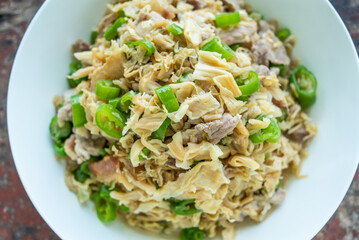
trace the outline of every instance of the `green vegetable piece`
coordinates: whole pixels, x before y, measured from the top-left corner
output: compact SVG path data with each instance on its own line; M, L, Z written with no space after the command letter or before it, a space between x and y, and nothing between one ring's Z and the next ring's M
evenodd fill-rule
M109 155L105 149L103 147L100 151L101 156L104 157Z
M58 124L58 119L57 115L52 118L49 129L50 129L50 133L52 138L55 142L63 142L61 141L65 139L71 134L72 130L72 127L70 122L66 122L65 121L64 126L60 127Z
M179 35L183 34L184 31L183 28L182 28L176 24L172 23L174 24L172 24L168 26L167 27L168 32L169 32L175 36L179 36Z
M158 97L162 103L166 108L169 113L171 113L177 111L179 108L179 104L173 92L172 88L168 85L155 89L155 91Z
M282 184L282 180L279 180L279 181L275 188L277 191L277 189L281 188Z
M264 129L262 129L258 132L249 136L249 139L254 143L260 143L266 141L272 143L276 143L281 135L281 130L277 123L275 122L273 118L269 118L271 117L264 115L262 115L258 117L255 119L262 120L265 118L266 118L270 119L270 123L268 127Z
M81 78L77 79L76 80L69 77L67 77L68 84L70 88L75 88L83 81L85 81L89 79L86 77Z
M83 183L90 177L90 171L88 167L89 161L90 160L86 161L81 164L79 169L75 170L74 174L75 176L76 181Z
M228 13L217 15L215 19L216 25L218 27L226 27L232 25L238 24L241 20L241 18L239 12L234 12L232 13Z
M182 230L181 233L181 240L203 240L205 236L205 232L196 227L191 227L193 228L187 228Z
M80 103L80 99L82 95L82 93L81 93L71 97L72 108L73 116L73 124L75 128L84 126L87 122L86 115L84 108Z
M249 97L247 96L241 96L236 99L244 102L245 102L249 101Z
M277 33L277 37L282 41L285 41L291 34L291 33L290 29L286 28L282 28L284 29L280 29Z
M177 83L181 83L190 76L191 73L185 73L178 79Z
M248 75L245 77L236 77L235 80L242 94L241 96L245 97L250 95L254 93L260 89L261 87L261 86L257 73L253 71L250 71Z
M144 147L141 152L141 155L139 155L139 161L142 161L146 159L144 158L143 155L147 157L149 155L150 151L148 148Z
M95 118L96 123L99 128L109 136L118 139L122 137L122 131L125 126L126 121L127 121L125 117L123 116L121 112L116 109L111 105L107 104L103 104L98 107Z
M77 61L72 61L69 66L70 66L70 75L71 75L83 67L82 63L81 62L76 60Z
M169 126L171 123L171 119L167 118L166 118L164 122L162 124L156 131L151 134L151 138L156 139L163 141L164 141L165 137L165 135Z
M270 62L269 65L270 68L274 67L279 68L280 72L279 71L279 76L284 77L285 77L286 68L287 68L285 65L281 64L274 64Z
M290 82L292 86L294 86L292 89L294 93L295 97L300 105L301 105L302 109L307 109L313 105L315 104L316 98L317 84L317 80L314 74L305 67L303 66L297 66L292 72L290 76Z
M99 99L104 100L110 100L116 98L120 93L121 89L117 86L110 80L98 80L96 83L96 95Z
M115 220L116 219L117 213L116 209L117 207L115 202L106 199L101 197L99 192L95 192L97 193L92 194L91 198L95 203L96 210L98 218L103 222L110 222Z
M221 41L218 37L216 37L214 38L203 46L201 50L205 51L214 52L221 54L221 57L227 60L231 59L234 55L234 53L232 49L227 45Z
M281 116L276 118L278 122L282 122L286 120L287 120L288 115L287 110L283 108L282 110L281 108L282 114Z
M147 57L150 57L155 51L156 50L154 46L150 41L146 40L138 40L140 41L132 42L128 42L125 44L131 47L135 47L140 46L146 49L147 51L148 52L144 55Z
M109 104L116 108L118 110L124 113L128 113L132 104L132 100L133 98L136 94L135 92L131 90L119 98L116 98L109 101Z
M87 80L87 77L79 78L81 79L76 79L76 80L69 77L67 77L67 80L70 88L74 88L78 86L81 82ZM69 68L70 66L70 71L69 75L71 75L83 67L82 63L79 61L74 61L70 63Z
M238 43L236 43L231 45L230 44L230 48L234 51L235 51L242 46Z
M124 17L120 17L120 18L116 20L114 24L108 28L104 34L104 38L108 41L110 41L116 39L118 35L118 28L120 28L123 24L127 23L127 21Z
M129 208L126 206L122 204L119 206L118 207L119 209L125 212L129 211Z
M170 207L175 214L180 215L190 215L198 213L202 211L203 210L196 209L195 206L195 201L194 199L180 200L173 198L171 198L166 201L170 202Z
M67 156L67 155L64 148L64 143L62 142L56 143L55 141L54 146L54 148L55 152L58 157L63 158Z
M117 12L117 13L120 18L123 17L124 19L125 15L124 9L123 11L122 9Z
M90 42L91 46L92 45L96 43L96 40L98 36L98 32L96 31L92 31L91 33Z

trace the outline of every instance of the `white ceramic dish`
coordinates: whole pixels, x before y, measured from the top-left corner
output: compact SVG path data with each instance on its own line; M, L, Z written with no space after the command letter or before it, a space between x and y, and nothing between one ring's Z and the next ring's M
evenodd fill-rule
M262 223L241 229L236 239L249 239L303 240L312 238L325 224L341 202L350 184L358 164L359 129L358 125L359 119L358 101L359 75L358 57L347 30L339 17L327 0L248 0L254 8L269 18L276 18L285 26L290 27L299 38L295 53L316 75L319 82L318 91L318 101L311 111L311 115L319 127L319 133L310 146L310 156L303 162L302 173L307 174L308 178L291 182L285 202L279 207ZM156 239L137 232L120 223L104 225L98 220L90 204L82 207L77 201L76 196L67 189L64 182L64 166L55 160L48 129L49 122L54 113L52 102L53 95L61 94L68 86L65 80L70 59L70 45L80 37L87 39L92 28L98 23L105 11L105 1L93 0L47 0L34 18L23 39L15 60L10 80L8 96L8 124L11 147L17 169L23 184L31 200L41 215L54 231L63 239Z

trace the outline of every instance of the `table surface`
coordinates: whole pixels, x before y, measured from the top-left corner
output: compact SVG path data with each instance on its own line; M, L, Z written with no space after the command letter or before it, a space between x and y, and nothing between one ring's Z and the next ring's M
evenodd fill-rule
M58 239L57 235L53 232L40 216L33 206L23 188L16 171L9 147L6 119L6 99L9 75L15 54L21 39L30 21L44 0L0 0L0 240L21 239ZM359 239L359 182L358 171L349 190L341 205L331 219L315 238L315 240L344 240ZM359 51L359 0L331 0L332 3L342 17L349 30L357 48Z

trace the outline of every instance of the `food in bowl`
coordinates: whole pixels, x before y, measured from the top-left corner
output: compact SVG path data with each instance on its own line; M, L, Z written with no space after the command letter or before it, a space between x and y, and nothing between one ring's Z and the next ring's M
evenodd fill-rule
M290 56L296 39L288 29L279 29L275 23L263 20L260 14L249 11L248 6L242 2L206 0L169 1L161 0L134 1L119 1L109 4L107 13L91 36L90 44L80 39L72 47L75 60L70 65L70 73L67 80L71 89L62 96L55 97L56 116L51 121L50 130L57 156L66 159L65 181L70 190L76 193L81 204L89 200L94 202L98 218L103 222L114 221L118 215L123 215L129 224L149 231L168 234L180 232L181 239L202 239L206 236L213 237L220 233L224 239L235 239L235 224L248 218L261 222L273 206L280 204L284 200L286 193L282 187L283 171L291 167L298 176L301 161L307 155L305 148L318 130L304 111L312 106L316 99L317 80L313 73Z

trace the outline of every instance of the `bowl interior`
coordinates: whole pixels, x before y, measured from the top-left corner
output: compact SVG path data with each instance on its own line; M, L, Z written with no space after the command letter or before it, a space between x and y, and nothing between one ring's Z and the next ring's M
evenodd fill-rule
M289 27L298 38L298 43L294 54L301 59L302 63L314 72L318 79L318 101L311 111L311 116L318 125L319 133L309 147L309 157L303 162L302 173L309 176L304 179L292 181L286 186L288 191L286 200L264 222L240 229L237 235L237 239L272 239L311 239L329 219L343 198L354 175L358 162L357 149L359 141L357 123L359 119L357 107L358 99L356 92L358 88L359 71L357 54L346 28L327 0L270 0L247 0L256 10L264 14L267 19L277 19L284 27ZM11 147L16 166L23 184L31 200L44 219L59 236L64 239L125 239L129 237L136 239L159 239L135 231L118 222L105 225L98 220L91 204L81 205L77 202L76 196L68 190L64 182L64 164L55 160L48 129L50 120L54 113L52 99L54 95L63 93L67 87L66 76L70 59L70 45L79 38L88 39L92 28L98 23L105 11L105 1L89 0L48 0L40 10L27 30L17 54L12 71L8 95L8 124Z

